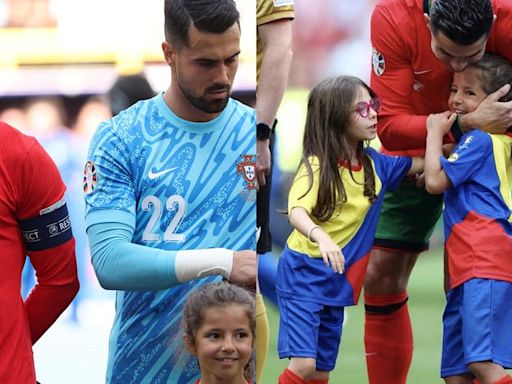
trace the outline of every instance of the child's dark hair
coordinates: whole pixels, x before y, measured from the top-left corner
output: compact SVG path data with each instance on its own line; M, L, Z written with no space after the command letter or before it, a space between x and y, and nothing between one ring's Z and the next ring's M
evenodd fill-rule
M321 222L327 222L333 215L337 209L338 204L346 202L347 198L344 186L339 174L339 162L351 163L352 150L347 140L346 134L348 127L354 122L354 102L363 89L367 90L372 98L376 96L375 92L359 78L350 76L339 76L324 80L314 87L308 97L308 107L303 140L303 151L300 163L306 167L309 178L309 187L306 195L312 187L313 181L313 173L310 160L313 155L319 162L319 188L315 206L311 214ZM374 174L370 159L363 150L363 142L359 142L355 155L362 161L364 169L364 195L368 197L372 204L376 199ZM348 171L353 179L352 171L349 166Z
M200 328L204 321L204 315L206 310L213 307L222 307L232 305L238 305L243 306L250 321L250 329L254 338L256 333L255 296L248 291L228 282L220 281L222 282L204 284L190 294L186 301L183 311L182 326L185 334L194 342L197 330ZM252 380L254 373L253 359L251 358L245 367L244 371L244 375L247 380Z
M493 93L504 85L506 84L510 84L511 88L507 94L498 100L504 102L512 100L512 63L500 56L487 53L482 58L482 59L477 62L469 64L467 68L474 68L478 70L477 77L481 84L483 90L488 94Z

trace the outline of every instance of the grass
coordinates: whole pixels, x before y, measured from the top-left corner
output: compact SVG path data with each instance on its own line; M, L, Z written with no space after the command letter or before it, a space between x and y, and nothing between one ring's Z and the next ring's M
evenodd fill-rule
M422 384L443 383L439 376L442 330L441 318L444 305L442 252L438 250L425 253L421 255L413 271L409 286L409 310L412 318L415 346L413 359L407 383L416 384ZM336 368L332 373L330 383L337 384L361 384L367 382L363 340L364 313L361 299L358 306L347 308L348 319L343 332L341 345ZM279 360L277 353L277 335L279 319L279 314L277 309L271 305L267 305L267 310L270 326L270 345L262 384L275 384L280 373L287 367L288 360Z

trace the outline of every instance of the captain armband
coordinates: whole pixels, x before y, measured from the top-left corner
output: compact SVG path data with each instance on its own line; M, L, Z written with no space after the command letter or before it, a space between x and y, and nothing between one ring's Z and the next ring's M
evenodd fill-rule
M32 218L21 220L19 222L23 238L27 251L40 251L49 249L64 243L73 238L67 207L64 198L48 207L41 210L38 216Z
M211 275L222 275L224 278L229 279L233 265L233 251L225 248L212 248L214 249L192 250L188 250L178 251L175 258L175 272L177 280L181 283Z

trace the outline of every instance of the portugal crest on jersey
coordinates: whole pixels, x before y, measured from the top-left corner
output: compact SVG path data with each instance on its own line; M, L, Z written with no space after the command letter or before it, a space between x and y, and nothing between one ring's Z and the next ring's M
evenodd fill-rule
M237 169L237 173L242 175L247 184L245 188L249 190L256 189L256 174L255 167L256 169L255 155L240 155L244 159L236 165Z
M383 55L378 51L374 48L372 50L372 67L374 72L377 76L381 76L384 73L385 69L385 61Z

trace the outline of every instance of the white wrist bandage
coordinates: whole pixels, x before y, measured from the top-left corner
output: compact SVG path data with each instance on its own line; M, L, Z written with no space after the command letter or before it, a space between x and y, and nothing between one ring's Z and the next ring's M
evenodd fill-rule
M195 279L217 274L229 280L233 265L233 251L225 248L211 248L213 249L195 250L186 250L177 252L175 260L175 273L178 281L185 282Z

